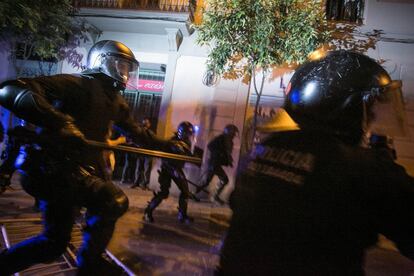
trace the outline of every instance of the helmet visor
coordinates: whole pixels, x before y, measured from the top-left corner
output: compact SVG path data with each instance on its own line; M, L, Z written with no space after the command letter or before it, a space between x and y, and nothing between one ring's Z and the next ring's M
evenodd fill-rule
M97 62L100 62L100 68L101 72L107 75L117 81L125 85L131 89L138 89L139 65L137 61L124 58L123 57L107 55L97 59Z
M368 107L366 108L367 126L369 132L387 136L406 136L407 134L404 106L401 90L401 83L397 81L392 81L381 94L375 96L373 103L367 103Z

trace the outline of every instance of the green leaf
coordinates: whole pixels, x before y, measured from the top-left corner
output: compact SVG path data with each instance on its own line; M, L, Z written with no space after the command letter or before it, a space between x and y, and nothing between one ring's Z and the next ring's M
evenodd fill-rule
M322 4L321 0L207 0L202 24L196 27L198 31L197 43L201 45L211 45L211 50L208 57L209 68L213 70L216 74L242 77L247 74L248 66L244 66L245 63L266 68L280 65L286 62L293 63L300 63L306 60L307 55L329 38L323 30L327 28L327 23L324 18L324 12L321 12Z
M2 15L0 18L0 39L4 41L24 43L33 47L24 49L33 49L33 54L37 55L41 58L50 58L67 59L73 66L80 66L81 55L75 50L81 41L90 39L85 35L89 31L95 31L92 27L88 27L83 21L76 20L72 17L73 9L71 5L72 0L39 0L35 1L29 0L3 0L0 4L0 11ZM30 57L31 50L23 54L23 56Z

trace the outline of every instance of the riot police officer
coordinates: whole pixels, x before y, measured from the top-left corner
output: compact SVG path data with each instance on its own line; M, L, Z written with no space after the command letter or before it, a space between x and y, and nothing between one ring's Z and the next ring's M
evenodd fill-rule
M19 169L23 172L22 185L27 192L42 200L42 209L44 220L44 230L40 235L13 246L0 254L0 274L10 274L24 269L33 264L53 260L64 251L70 239L72 227L77 210L81 207L87 207L87 225L84 231L84 242L77 257L79 275L116 275L120 270L101 256L113 234L116 221L128 209L128 200L123 191L111 182L106 170L106 164L101 150L85 146L87 139L105 142L111 121L139 144L159 148L164 145L162 141L146 134L132 119L127 103L120 93L127 85L134 85L138 79L139 64L131 50L125 45L116 41L106 40L97 42L90 50L87 59L87 69L79 74L65 74L19 79L3 83L0 87L0 104L21 118L42 128L41 136L36 147L29 148Z
M234 137L238 134L238 129L234 124L226 125L222 133L211 140L207 146L210 153L207 166L207 171L200 185L196 191L198 193L206 187L207 187L215 175L217 175L219 179L219 185L215 193L214 198L218 203L222 204L225 202L221 199L220 195L229 181L228 177L224 170L223 170L222 166L228 166L233 167L233 160L232 156L233 146L233 141Z
M8 130L7 133L7 141L6 146L1 155L3 162L0 166L0 194L5 191L6 188L11 185L11 180L13 175L16 170L16 160L18 157L22 146L26 146L32 144L33 138L36 134L35 130L35 126L29 125L23 121L22 124ZM37 199L34 207L37 209L39 207Z
M154 222L152 214L155 209L164 199L168 198L168 197L172 179L180 190L178 206L178 220L183 223L191 222L193 219L187 215L187 211L188 199L192 197L191 193L190 193L187 180L183 170L185 162L183 161L167 159L163 159L162 162L158 180L160 184L160 191L156 193L148 204L144 212L144 220L148 222ZM176 133L170 140L173 145L172 152L177 154L192 155L191 150L191 138L194 133L194 127L189 121L183 121L178 125Z
M257 147L252 155L242 160L235 190L231 196L230 203L233 213L231 224L221 252L219 275L362 275L364 249L376 244L378 233L382 233L396 243L401 253L414 260L414 181L401 166L397 165L389 154L381 151L361 147L360 143L364 133L374 127L381 130L377 109L379 103L384 104L396 96L390 77L383 68L368 56L346 51L331 51L319 60L310 61L297 69L288 86L284 109L280 110L274 121L262 129L268 136Z

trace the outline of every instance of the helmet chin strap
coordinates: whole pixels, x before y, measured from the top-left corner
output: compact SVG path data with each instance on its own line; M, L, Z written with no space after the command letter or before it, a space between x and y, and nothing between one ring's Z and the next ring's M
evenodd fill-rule
M97 73L106 80L107 85L109 85L111 82L113 88L121 90L125 90L126 89L126 85L119 81L109 76L100 70L100 71L95 72Z
M122 92L123 91L127 88L126 87L122 82L115 80L114 79L112 84L113 88Z
M123 91L126 89L126 84L123 83L117 80L114 80L113 85L113 87Z

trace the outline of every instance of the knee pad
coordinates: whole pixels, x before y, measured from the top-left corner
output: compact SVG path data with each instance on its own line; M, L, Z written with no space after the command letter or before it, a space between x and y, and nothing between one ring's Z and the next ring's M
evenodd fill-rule
M86 185L80 188L82 194L82 198L85 198L85 207L93 214L103 215L106 219L111 220L115 220L124 214L127 210L129 206L129 202L127 197L123 191L119 187L115 185L110 181L106 181L102 179L95 176L87 176L82 183Z
M129 207L129 201L127 196L121 191L120 192L114 195L113 198L112 202L106 206L106 210L105 215L106 215L108 219L116 219L123 215L128 209Z
M129 206L129 202L128 198L124 193L122 190L117 187L115 188L120 189L114 193L111 194L111 198L106 201L102 207L101 213L104 215L106 220L115 220L122 216L127 211Z

